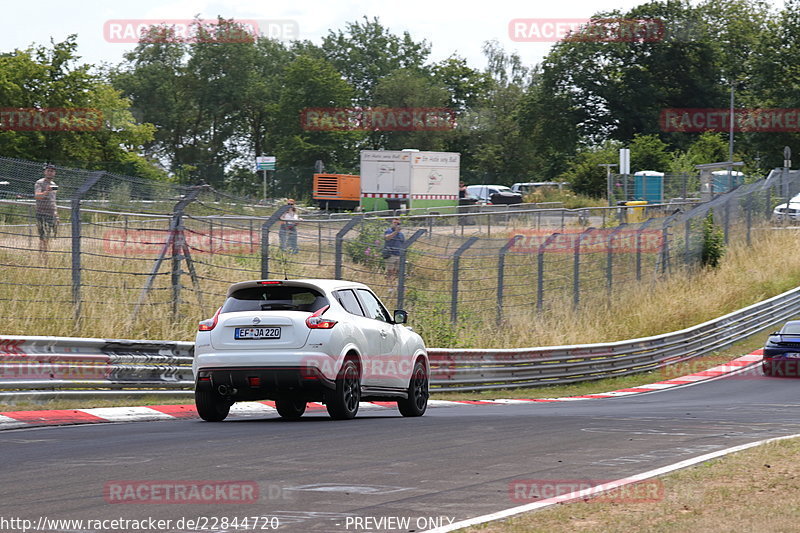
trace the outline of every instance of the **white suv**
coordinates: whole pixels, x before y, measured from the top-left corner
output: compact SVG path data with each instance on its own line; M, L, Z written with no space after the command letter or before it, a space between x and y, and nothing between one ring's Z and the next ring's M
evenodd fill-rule
M199 415L206 421L220 421L226 418L233 403L239 401L274 400L277 411L283 418L299 418L304 412L308 401L324 402L331 417L337 419L355 418L361 400L396 401L403 416L421 416L427 408L429 364L425 345L420 336L403 325L407 320L407 312L397 309L391 317L381 302L367 286L359 283L335 280L255 280L236 283L228 289L225 303L212 318L201 322L197 333L193 366L195 381L195 401Z

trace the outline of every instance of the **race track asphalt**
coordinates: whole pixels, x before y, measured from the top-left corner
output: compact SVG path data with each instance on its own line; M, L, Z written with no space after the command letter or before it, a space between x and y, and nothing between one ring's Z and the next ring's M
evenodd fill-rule
M46 519L170 519L171 526L150 531L267 531L279 522L279 531L418 531L528 503L513 496L519 480L605 482L740 444L800 432L800 380L762 377L752 370L741 375L663 391L609 399L502 405L463 405L431 409L421 418L402 418L395 409L364 410L352 421L331 421L324 410L308 413L298 421L283 421L275 414L249 418L233 416L221 424L187 420L35 428L3 431L0 435L0 531L3 518ZM139 501L154 492L134 494L132 482L168 483L211 480L236 482L257 492L252 503L226 503L236 493L218 493L202 503L151 503ZM245 528L224 527L221 518L260 517ZM177 521L206 517L192 528L175 526ZM61 531L123 531L119 529L92 529L62 526ZM127 493L135 503L120 503Z

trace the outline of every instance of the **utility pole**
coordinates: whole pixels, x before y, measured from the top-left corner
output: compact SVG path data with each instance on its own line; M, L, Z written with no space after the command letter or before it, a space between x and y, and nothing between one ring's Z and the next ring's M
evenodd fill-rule
M609 205L611 208L613 201L613 186L611 176L611 167L617 167L617 164L599 164L598 166L602 167L606 167L607 171L607 196Z

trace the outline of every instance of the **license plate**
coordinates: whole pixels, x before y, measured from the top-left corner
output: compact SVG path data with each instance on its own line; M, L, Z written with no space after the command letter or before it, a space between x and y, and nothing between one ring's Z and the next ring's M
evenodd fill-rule
M800 353L788 352L783 355L787 358L796 359L800 358Z
M247 327L245 328L235 328L235 333L234 338L237 340L249 340L272 339L279 339L281 336L281 327Z

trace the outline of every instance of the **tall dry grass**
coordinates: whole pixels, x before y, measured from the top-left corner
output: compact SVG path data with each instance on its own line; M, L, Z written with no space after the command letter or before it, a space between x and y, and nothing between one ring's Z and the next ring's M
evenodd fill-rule
M795 259L797 237L794 231L754 230L753 246L731 245L718 270L683 270L675 264L672 275L664 278L648 268L641 282L630 281L623 287L615 286L611 299L595 279L595 290L582 292L580 309L573 309L571 296L549 298L544 312L537 312L534 274L530 260L508 260L506 278L516 286L508 291L504 320L498 325L495 320L496 256L464 258L458 323L450 321L450 276L453 245L445 236L433 237L423 245L436 252L411 258L405 306L411 311L411 324L432 347L512 347L558 345L612 341L665 333L700 323L795 287L800 281L800 263ZM57 239L45 263L33 240L18 236L15 243L6 238L0 248L0 263L19 266L2 268L0 283L0 317L3 334L192 340L199 320L210 316L221 302L227 286L232 282L261 277L258 249L251 254L199 254L194 257L202 277L202 295L195 294L188 276L184 275L179 318L172 318L169 261L165 263L144 306L134 321L132 313L154 259L153 254L133 254L126 257L107 257L101 240L85 239L83 249L84 280L82 318L76 321L70 299L71 283L69 239ZM333 277L332 245L321 252L312 236L300 242L301 252L296 257L275 252L271 260L271 273L284 272L290 277ZM345 258L343 277L370 284L391 308L395 302L391 282L381 268L355 264Z

